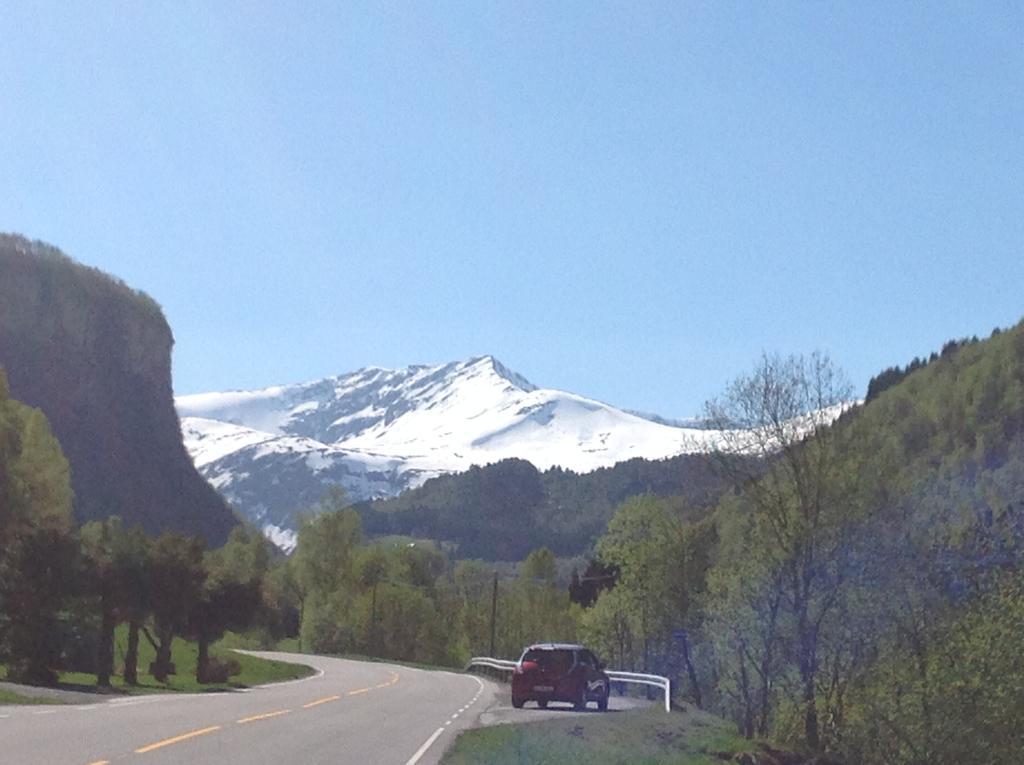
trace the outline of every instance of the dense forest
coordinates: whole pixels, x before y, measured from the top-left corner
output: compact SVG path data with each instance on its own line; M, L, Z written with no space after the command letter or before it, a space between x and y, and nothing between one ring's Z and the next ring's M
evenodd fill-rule
M590 553L598 537L603 533L616 507L628 498L647 493L660 497L682 497L696 513L711 508L728 486L705 455L682 455L664 460L633 459L583 475L556 467L542 473L526 460L512 459L427 481L422 487L406 492L396 498L357 505L367 535L404 535L449 543L456 557L502 561L522 561L531 550L544 546L563 557Z

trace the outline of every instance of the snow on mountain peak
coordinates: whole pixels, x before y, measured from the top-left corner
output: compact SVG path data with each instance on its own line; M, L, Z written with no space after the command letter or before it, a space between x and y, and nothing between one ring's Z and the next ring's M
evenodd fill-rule
M529 460L540 469L558 466L583 473L635 457L657 459L702 449L719 439L717 431L682 427L670 422L624 411L597 401L558 390L539 388L488 355L440 365L420 365L394 371L375 367L307 383L275 386L258 390L188 395L177 398L185 443L201 472L238 508L269 533L279 536L295 528L294 513L315 503L328 484L341 484L354 500L394 495L433 476L515 457Z
M272 386L261 390L198 394L177 397L176 403L181 416L218 420L274 434L298 434L333 443L387 426L415 409L430 409L452 399L473 399L485 406L505 396L534 391L537 387L490 356L482 356L463 361L434 366L418 365L395 371L370 366L351 373L302 384Z
M492 356L488 355L470 360L469 364L487 369L516 387L525 392L532 392L538 388L530 382L524 377L506 367L502 363Z

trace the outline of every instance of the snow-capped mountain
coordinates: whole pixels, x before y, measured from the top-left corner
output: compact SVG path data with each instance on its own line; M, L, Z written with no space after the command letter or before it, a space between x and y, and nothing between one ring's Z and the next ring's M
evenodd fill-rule
M393 496L432 477L514 457L526 459L542 470L556 465L582 473L635 457L657 459L704 448L720 436L717 432L629 412L564 391L538 388L489 356L437 366L413 366L403 370L371 368L315 382L249 391L197 394L176 398L185 443L198 469L227 499L286 549L293 545L297 512L314 504L329 485L340 484L352 499Z

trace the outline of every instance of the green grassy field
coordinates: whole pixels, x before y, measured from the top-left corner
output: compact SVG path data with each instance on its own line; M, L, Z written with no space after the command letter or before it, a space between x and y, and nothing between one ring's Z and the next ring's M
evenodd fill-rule
M230 678L229 682L218 684L199 684L194 677L198 653L196 644L176 638L172 646L172 660L176 667L176 674L171 676L166 684L159 682L146 671L155 657L155 651L145 638L140 639L138 668L139 685L133 687L125 685L120 672L127 644L127 627L121 625L115 635L115 666L118 672L112 679L112 686L115 692L134 694L173 692L204 692L228 690L300 678L312 674L313 670L305 665L266 660L237 653L229 650L242 642L230 635L211 647L211 657L236 660L241 667L241 673ZM97 679L93 674L78 672L60 672L59 687L73 690L93 690ZM14 694L0 695L0 703L39 703ZM6 669L0 665L0 680L6 676Z
M279 641L278 642L274 650L284 652L301 653L299 638L286 638Z
M236 638L228 634L225 639L211 646L210 654L212 658L236 660L243 670L224 684L198 684L195 678L198 650L196 644L177 638L172 645L172 660L176 667L176 674L169 677L166 684L159 682L146 671L155 657L155 651L144 637L139 640L139 685L134 688L124 685L122 676L117 675L111 680L114 688L128 693L217 691L283 681L307 676L314 671L307 666L275 661L270 661L233 652L229 648L238 647ZM115 666L120 667L127 647L127 628L122 625L115 634ZM81 673L61 673L60 682L75 685L95 685L95 676Z
M468 731L461 734L442 762L446 765L518 765L525 762L534 765L564 765L568 763L586 763L590 765L716 765L735 760L735 756L752 749L752 743L737 736L732 725L720 719L688 708L685 712L666 713L658 708L616 713L568 716L565 720L549 720L521 725L504 725Z
M40 698L23 696L3 689L0 689L0 705L10 705L14 704L21 705L44 704L60 704L60 701L50 698L41 697Z

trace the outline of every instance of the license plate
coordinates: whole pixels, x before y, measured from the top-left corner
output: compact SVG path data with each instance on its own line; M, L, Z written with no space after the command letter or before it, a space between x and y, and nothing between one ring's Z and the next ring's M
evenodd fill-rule
M538 685L534 686L533 690L539 692L553 692L554 689L553 686L545 685Z

